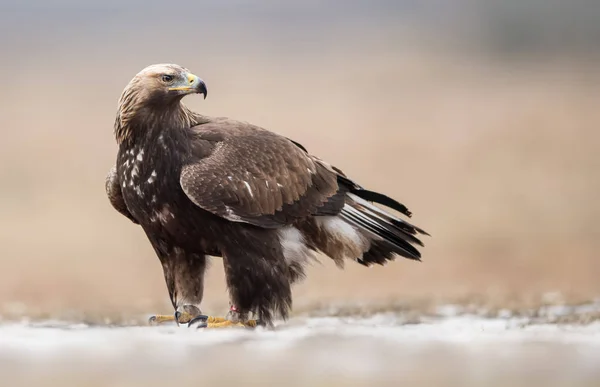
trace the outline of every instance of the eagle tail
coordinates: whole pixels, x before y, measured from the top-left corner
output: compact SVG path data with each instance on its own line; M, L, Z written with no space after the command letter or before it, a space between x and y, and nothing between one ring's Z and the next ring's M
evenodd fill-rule
M372 264L383 264L388 260L393 259L393 255L397 254L406 258L420 261L421 254L414 245L424 246L423 242L416 236L420 234L429 235L427 232L393 215L374 205L370 201L389 206L407 215L410 214L406 207L382 194L360 189L347 193L347 201L340 214L343 220L361 231L368 239L370 243L367 251L357 259L359 263L368 266Z

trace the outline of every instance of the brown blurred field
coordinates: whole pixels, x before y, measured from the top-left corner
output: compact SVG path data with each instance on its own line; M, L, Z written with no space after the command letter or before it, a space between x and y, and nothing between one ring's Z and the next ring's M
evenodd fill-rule
M226 23L197 31L193 25L155 29L141 21L125 30L123 16L115 27L88 27L80 19L68 33L64 24L40 19L36 33L32 33L32 24L4 24L16 34L2 43L6 57L3 73L0 156L0 309L6 319L22 315L94 319L104 317L133 319L155 312L171 313L160 266L143 233L112 209L104 193L104 178L117 153L111 130L119 94L132 75L150 63L176 62L199 74L209 86L208 99L187 98L185 103L204 114L227 116L254 123L296 139L314 153L339 167L362 185L391 194L414 212L412 221L430 232L422 263L398 261L388 266L367 269L350 262L342 272L325 260L311 269L307 280L294 290L297 312L333 303L379 305L466 302L518 308L544 302L547 292L558 293L570 303L599 297L600 198L600 108L600 61L591 56L539 55L521 61L493 57L436 43L391 24L326 29L305 46L271 42L269 28L247 35L243 25L236 29ZM214 259L205 296L208 312L219 313L226 307L227 297L220 260Z

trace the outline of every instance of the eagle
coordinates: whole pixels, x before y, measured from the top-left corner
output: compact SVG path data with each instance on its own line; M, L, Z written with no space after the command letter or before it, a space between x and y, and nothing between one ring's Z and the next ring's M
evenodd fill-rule
M120 96L114 127L114 134L118 148L115 165L110 169L105 182L107 196L115 210L142 228L162 265L166 286L174 311L174 315L157 315L150 318L151 323L170 321L206 328L273 326L274 318L287 319L292 307L292 285L304 277L306 265L321 253L330 258L341 268L347 259L365 266L383 265L399 256L420 261L421 255L416 246L424 246L418 235L430 235L389 210L411 217L411 212L404 205L384 194L363 188L339 169L307 151L301 144L284 136L249 123L222 117L212 117L193 112L182 103L183 97L190 94L207 95L207 87L204 81L184 67L174 64L154 64L143 69L131 79ZM204 315L201 308L204 291L204 280L209 256L222 258L229 297L229 311L222 317Z

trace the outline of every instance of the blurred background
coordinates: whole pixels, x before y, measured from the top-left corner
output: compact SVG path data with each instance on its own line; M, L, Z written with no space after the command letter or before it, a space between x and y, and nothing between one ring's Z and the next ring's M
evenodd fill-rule
M89 331L14 328L1 324L0 375L10 385L129 386L225 384L352 386L362 385L397 386L400 381L431 385L598 385L597 346L486 343L484 325L429 326L419 323L419 315L451 303L507 316L506 311L535 313L542 304L583 304L600 296L600 177L600 2L581 0L457 0L453 1L381 0L362 1L182 0L170 3L153 0L0 0L0 45L2 84L0 95L0 321L32 321L46 324L49 319L93 324ZM151 313L172 313L160 265L143 232L111 207L104 191L104 178L117 157L113 126L119 94L134 75L149 64L168 62L184 65L207 81L209 98L187 97L184 103L200 113L248 121L295 139L315 154L340 168L362 185L393 196L413 210L412 222L430 232L421 263L404 260L368 269L349 261L342 271L325 258L310 268L308 278L294 289L295 327L307 315L372 315L378 312L408 313L407 325L357 336L333 326L336 335L303 340L291 349L284 345L295 330L281 330L278 342L263 341L267 333L243 341L212 335L159 334L154 328L102 328L107 326L144 324ZM214 259L208 275L204 312L222 316L228 305L221 260ZM583 336L579 343L588 343L594 336Z
M385 267L364 268L349 261L343 272L326 260L310 268L308 279L294 289L296 314L336 304L365 309L455 303L522 308L558 299L577 304L600 295L600 226L600 179L597 171L600 166L600 2L580 0L430 1L402 0L344 1L216 1L180 0L175 3L151 1L0 0L0 41L2 84L0 99L0 313L4 319L52 317L88 321L144 322L149 313L172 313L159 263L142 231L111 208L104 191L104 177L115 160L117 147L112 133L117 101L123 88L138 71L152 63L175 62L190 69L207 81L209 98L187 97L185 103L198 112L248 121L293 138L365 186L393 196L413 210L413 222L433 234L425 242L423 262L397 261ZM205 294L206 311L220 316L228 306L221 261L214 258Z

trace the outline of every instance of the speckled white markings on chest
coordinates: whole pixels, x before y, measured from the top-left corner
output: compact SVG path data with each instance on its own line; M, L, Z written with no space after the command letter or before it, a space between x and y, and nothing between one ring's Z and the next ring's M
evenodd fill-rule
M150 176L147 181L148 184L152 184L156 180L157 174L155 170L153 170Z
M142 184L152 184L156 181L157 175L156 169L154 170L148 175L144 173L145 176L141 177L141 165L144 159L144 150L133 148L125 151L125 159L122 165L122 187L124 188L128 186L133 188L135 192L140 198L144 198L144 192L142 189ZM153 196L153 203L157 200Z
M163 224L164 224L168 223L170 219L175 219L175 215L172 213L168 204L165 204L161 209L154 211L153 215L150 218L151 222L156 223L154 222L159 222Z

